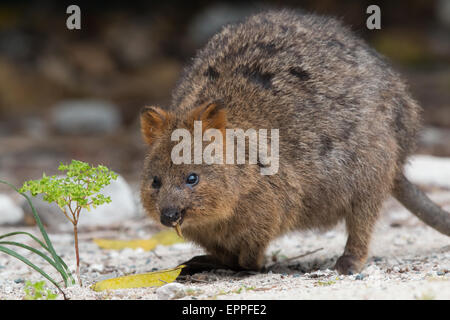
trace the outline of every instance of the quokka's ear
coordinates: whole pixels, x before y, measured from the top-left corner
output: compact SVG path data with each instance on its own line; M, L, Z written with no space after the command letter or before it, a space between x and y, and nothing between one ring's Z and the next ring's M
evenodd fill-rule
M148 145L152 144L155 139L167 128L169 122L172 117L172 114L158 107L147 107L142 108L140 117L141 127L141 132L144 140Z
M225 108L222 103L218 102L214 102L210 103L206 103L194 109L191 113L191 120L196 121L202 121L202 131L209 129L216 129L220 130L224 132L226 127L227 121L227 117Z

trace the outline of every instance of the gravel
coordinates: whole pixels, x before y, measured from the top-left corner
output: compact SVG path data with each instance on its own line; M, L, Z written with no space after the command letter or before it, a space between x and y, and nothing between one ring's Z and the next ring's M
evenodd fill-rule
M225 270L197 274L159 288L126 289L106 292L95 292L89 288L94 282L123 275L148 272L173 267L195 255L202 254L204 250L189 243L182 243L170 246L159 246L153 251L126 249L119 251L101 250L91 240L97 237L107 237L134 238L138 234L143 238L149 237L158 230L146 220L132 220L122 225L120 230L86 230L81 232L80 241L82 288L77 285L64 289L70 299L196 299L406 299L450 299L450 238L445 236L426 226L411 214L400 226L391 227L393 217L386 211L377 226L371 249L371 254L365 267L360 274L345 276L337 274L332 268L345 244L345 233L343 224L328 233L308 232L289 234L273 242L265 254L269 265L277 258L277 265L267 273L239 274ZM42 280L38 274L19 261L0 253L0 299L21 299L25 296L24 285L25 280L38 281ZM74 263L73 241L70 233L49 234L55 247L72 270L76 269ZM283 263L284 260L320 248L324 249L305 257ZM1 227L0 234L13 231L11 227ZM19 250L35 262L40 263L39 259ZM22 229L37 234L37 229L28 227ZM44 270L58 277L49 267L45 265ZM18 240L29 243L28 239L17 236ZM386 207L395 206L392 199ZM400 242L395 239L406 240Z

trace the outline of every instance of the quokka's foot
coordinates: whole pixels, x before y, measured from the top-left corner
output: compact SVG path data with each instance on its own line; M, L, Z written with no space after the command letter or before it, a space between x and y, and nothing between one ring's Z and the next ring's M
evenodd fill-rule
M359 273L362 268L364 264L364 261L355 257L356 256L348 255L344 255L340 257L339 257L335 265L334 269L338 271L341 274L346 275L350 275L354 274Z

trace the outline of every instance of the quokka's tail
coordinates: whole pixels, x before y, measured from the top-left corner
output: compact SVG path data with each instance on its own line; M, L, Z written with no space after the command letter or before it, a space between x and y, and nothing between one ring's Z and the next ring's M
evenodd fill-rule
M398 201L399 201L411 212L424 222L438 231L450 237L450 213L445 211L432 201L426 194L413 184L402 174L397 179L392 193Z

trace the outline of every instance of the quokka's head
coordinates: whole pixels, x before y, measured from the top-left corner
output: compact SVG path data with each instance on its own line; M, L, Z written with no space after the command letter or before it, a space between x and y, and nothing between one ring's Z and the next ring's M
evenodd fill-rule
M226 219L231 215L236 202L236 193L239 189L239 169L236 165L220 164L194 164L194 121L202 121L202 132L208 129L216 129L224 133L227 124L226 111L219 103L207 103L185 113L175 114L156 107L145 107L141 112L141 129L143 137L148 146L148 152L145 159L141 188L141 197L144 207L149 215L155 220L167 226L173 226L178 223L184 228L206 224L210 222ZM172 133L177 129L184 129L188 131L192 138L191 148L192 164L175 164L172 158L172 150L180 141L172 141Z

